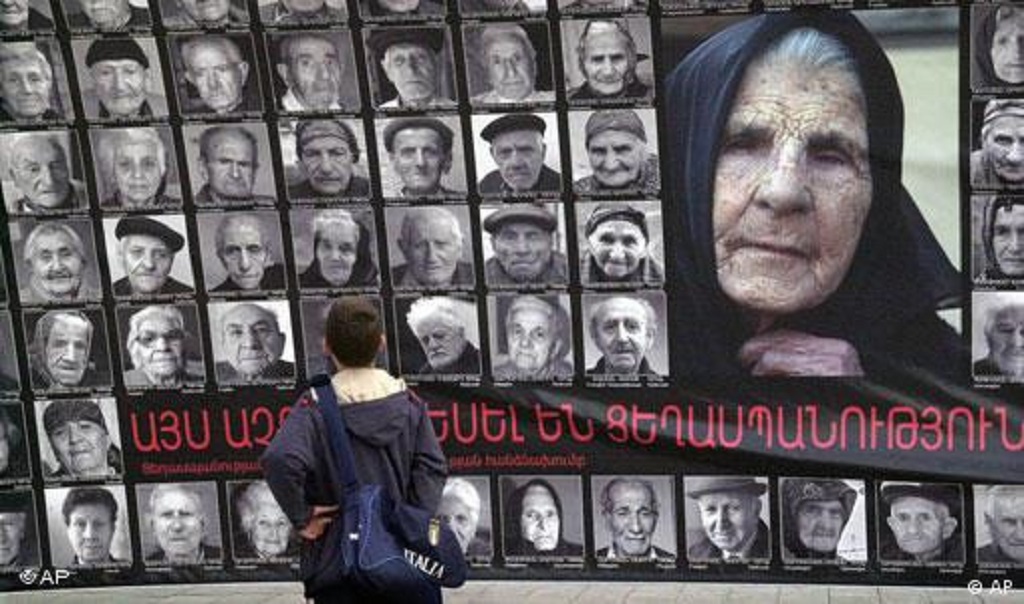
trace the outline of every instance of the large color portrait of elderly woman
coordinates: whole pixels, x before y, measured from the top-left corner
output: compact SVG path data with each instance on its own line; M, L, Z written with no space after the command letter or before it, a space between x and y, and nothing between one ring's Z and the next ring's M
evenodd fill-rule
M706 39L693 19L662 20L662 60L675 67L665 76L666 152L673 169L665 180L666 239L673 241L674 271L666 280L678 284L678 301L686 308L673 335L673 354L683 375L724 377L755 376L859 376L930 375L963 382L967 371L967 351L955 327L939 313L961 305L959 262L957 9L910 15L902 11L797 11L709 21L719 31ZM926 71L928 78L910 77Z

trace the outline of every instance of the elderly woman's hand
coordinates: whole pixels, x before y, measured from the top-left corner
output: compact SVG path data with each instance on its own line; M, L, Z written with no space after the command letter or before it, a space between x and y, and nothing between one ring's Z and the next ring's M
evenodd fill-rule
M811 334L792 330L777 330L760 334L750 339L740 349L737 357L743 366L749 368L751 375L760 376L855 376L864 375L857 350L846 340L819 337Z

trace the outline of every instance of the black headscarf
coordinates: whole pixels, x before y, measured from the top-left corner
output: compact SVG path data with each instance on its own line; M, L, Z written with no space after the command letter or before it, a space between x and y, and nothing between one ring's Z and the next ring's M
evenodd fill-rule
M982 236L983 248L986 262L982 277L988 279L1007 279L1011 277L1003 273L996 257L993 241L996 215L1000 211L1008 211L1017 205L1024 205L1024 201L1018 197L1000 195L990 198L984 207L984 219L982 229Z
M978 5L972 6L972 13L973 23L972 34L973 46L971 58L972 78L977 85L984 86L1020 86L1020 83L1012 84L1003 80L996 75L991 58L991 50L996 28L997 15L1001 8L1008 5L1000 4ZM1013 10L1024 11L1024 7L1014 5Z
M717 278L712 223L713 187L720 137L748 65L771 44L795 28L810 27L837 38L851 52L865 97L873 198L854 259L840 287L819 307L782 318L775 327L793 329L824 337L845 339L856 347L869 376L877 356L896 356L897 364L916 364L958 375L961 371L947 349L960 345L957 336L935 316L935 309L956 305L959 294L959 274L951 264L901 183L903 104L892 67L875 39L854 16L841 11L799 11L765 14L738 23L707 40L675 68L666 79L668 151L669 157L666 238L679 243L673 247L675 276L683 298L673 355L683 376L745 374L735 357L739 347L754 334L740 311L721 289ZM924 351L894 350L902 344L916 345Z
M356 258L349 279L341 287L378 286L378 270L371 257L372 251L371 233L361 222L356 221L359 231L356 253ZM312 262L300 276L300 287L309 288L330 288L337 287L326 280L323 276L318 258L316 256L316 249L320 240L319 235L314 237L313 250L314 254Z

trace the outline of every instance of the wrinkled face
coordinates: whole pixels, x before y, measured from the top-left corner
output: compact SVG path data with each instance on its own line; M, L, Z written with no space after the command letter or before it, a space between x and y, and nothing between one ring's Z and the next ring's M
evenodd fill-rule
M949 517L949 511L946 506L927 499L910 496L899 498L892 503L890 515L887 521L896 539L899 549L909 554L925 559L931 559L941 553L944 541L951 536L958 521Z
M624 87L633 79L635 66L630 57L627 40L619 31L609 28L602 28L603 31L589 33L583 48L582 69L587 82L599 95L612 95L621 93Z
M79 385L89 364L92 329L90 324L75 316L60 316L54 322L45 345L46 370L50 377L61 386L70 387Z
M523 222L506 222L492 238L495 256L506 273L514 280L520 282L531 282L539 277L551 263L554 244L553 233L534 224Z
M402 251L407 261L409 270L417 283L424 285L443 285L451 282L462 253L462 241L455 231L456 226L446 219L438 217L424 220L416 223L410 232L409 239L400 241Z
M609 494L612 508L604 513L605 519L615 553L620 556L635 557L649 555L652 545L652 538L658 519L658 513L647 489L641 485L625 483L614 486Z
M997 366L1002 374L1014 378L1024 378L1024 305L1010 305L997 311L990 329L985 332L989 350L989 357Z
M528 51L518 39L506 37L495 41L486 48L485 62L488 80L492 89L501 97L508 100L520 100L534 92L536 66Z
M248 62L242 61L236 47L233 53L219 44L209 44L196 47L185 57L186 79L195 86L201 99L209 109L217 113L227 113L234 109L241 101L249 69Z
M1008 184L1024 184L1024 119L1016 116L1002 116L992 120L982 141L982 150L999 179Z
M144 234L134 234L123 237L120 248L123 265L133 293L144 294L150 294L158 292L166 282L174 261L174 254L162 239Z
M104 427L89 420L82 419L63 423L48 434L51 445L58 461L71 474L77 477L94 476L104 474L107 469L107 455L110 442L108 434Z
M290 12L297 13L311 13L316 12L322 9L325 3L325 0L280 0L281 4Z
M348 187L352 174L354 157L347 143L338 137L319 137L307 142L303 147L300 154L300 163L310 185L316 192L325 195L336 195L342 193Z
M31 284L37 295L49 300L70 299L76 297L80 288L85 261L80 254L66 233L58 231L39 235L35 241L36 245L30 260Z
M133 141L119 146L114 150L113 165L113 173L116 186L126 204L134 206L145 206L153 204L163 182L165 174L165 166L163 160L163 148L154 141Z
M270 497L265 497L260 499L259 503L254 513L253 523L249 534L250 540L254 548L261 557L271 557L283 555L287 549L292 530L291 524L278 504Z
M427 47L413 44L400 43L392 45L386 52L382 64L386 76L396 89L402 102L413 104L429 102L435 97L437 85L437 57Z
M992 247L998 268L1003 274L1012 277L1024 277L1024 203L996 209L994 218L992 240Z
M430 128L408 128L397 132L394 136L390 157L393 168L402 181L406 195L429 195L437 192L443 175L447 173L451 166L451 155L445 151L440 133Z
M506 131L494 137L491 147L491 154L497 165L503 181L516 192L527 191L537 184L546 154L546 146L540 133L534 130Z
M637 373L646 354L653 344L654 336L654 326L650 324L645 307L635 300L623 297L609 300L605 303L601 313L595 320L592 335L605 360L606 370L612 373L632 374Z
M993 505L993 513L991 517L986 516L986 521L993 541L1003 553L1017 562L1024 562L1024 492L1018 491L996 496Z
M33 206L46 209L54 209L59 208L66 203L71 189L69 169L65 154L62 148L43 138L32 137L18 142L10 167L11 177L16 187Z
M327 110L341 98L343 68L337 49L329 40L316 37L305 37L293 41L290 48L291 57L288 65L282 75L287 85L300 99L305 107L312 110Z
M518 309L509 317L507 327L508 349L510 359L515 366L520 378L540 377L553 359L558 339L558 335L554 328L552 315L539 308L531 306Z
M272 262L267 242L257 221L235 221L223 228L223 245L218 251L218 255L228 274L229 279L239 287L246 290L254 290L259 288L266 269Z
M713 212L713 227L718 278L724 293L746 311L770 318L813 308L826 300L843 282L854 255L871 202L872 189L866 124L860 87L853 77L832 69L818 71L812 79L800 64L784 63L767 67L758 63L748 68L724 131L716 170Z
M754 537L758 525L761 503L759 498L751 494L736 492L714 492L701 495L697 500L702 525L709 540L717 547L725 552L738 553Z
M95 91L101 103L112 116L128 117L138 115L142 105L146 100L150 77L148 69L134 60L127 59L101 61L94 63L90 70L95 86Z
M817 501L804 501L800 506L796 514L797 530L800 542L811 551L834 555L846 521L843 504L839 500Z
M248 305L240 305L224 315L222 322L223 351L229 364L244 377L249 378L257 377L266 369L278 361L283 353L285 344L285 335L280 331L276 321L268 312L259 307Z
M481 5L489 10L496 11L503 11L512 8L517 4L518 0L482 0Z
M999 79L1011 84L1017 84L1024 83L1024 14L1016 13L1011 17L1002 19L997 21L992 41L991 52L991 60L994 72Z
M641 170L647 158L646 145L644 141L631 132L611 130L606 130L593 136L587 146L587 151L594 178L605 188L623 188L637 184L641 177Z
M210 143L209 157L201 158L200 171L202 177L207 183L213 195L231 201L241 201L251 199L256 175L257 164L256 149L244 135L228 131L219 135Z
M0 102L15 119L39 119L50 107L50 99L52 88L52 71L44 61L31 58L19 58L6 61L0 64Z
M130 343L129 350L134 367L143 371L151 383L158 385L177 378L185 368L184 342L185 333L182 325L168 316L154 315L142 320L139 324L136 339Z
M417 10L421 0L375 0L378 6L388 12L393 13L410 13Z
M532 543L535 550L541 552L554 550L558 545L560 534L560 519L555 501L551 493L546 488L539 485L535 485L528 488L523 497L520 521L521 537L527 542Z
M128 17L130 13L130 8L128 0L79 0L82 10L95 27L102 29L110 29L120 27Z
M27 519L26 514L22 512L0 512L0 566L5 566L13 564L19 555L22 541L25 535L25 527Z
M199 500L181 491L165 491L154 503L152 514L153 531L159 546L169 559L198 559L201 542L205 528L205 520Z
M438 515L446 519L449 527L455 535L464 554L476 533L479 520L479 511L475 512L457 496L450 493L443 497L438 510Z
M27 27L27 23L29 14L28 5L28 0L0 0L0 27L7 29L21 29Z
M67 532L69 541L76 555L78 562L85 565L103 563L108 561L115 528L111 511L108 507L102 504L81 504L74 507L68 517Z
M8 432L8 424L0 422L0 477L8 470L10 461L10 446L11 448L10 436Z
M316 244L315 252L323 278L335 286L342 286L349 282L357 257L358 244L360 235L358 226L354 224L343 224L329 231L321 233Z
M603 273L612 279L623 279L633 275L638 271L641 261L648 256L647 240L642 231L636 224L623 220L609 220L600 224L587 239L594 259Z
M201 24L206 23L213 24L218 23L224 20L228 17L230 6L230 0L178 0L181 6L191 19Z
M459 325L454 325L446 317L430 317L420 323L416 336L420 343L430 365L433 369L443 371L456 363L466 347L467 341L465 337L463 328Z

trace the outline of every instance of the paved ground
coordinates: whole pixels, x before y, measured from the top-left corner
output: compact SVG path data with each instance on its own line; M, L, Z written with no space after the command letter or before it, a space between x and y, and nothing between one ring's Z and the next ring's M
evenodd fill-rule
M986 594L974 597L965 589L929 589L925 588L722 584L697 583L523 582L478 581L446 594L446 604L761 604L1024 604L1024 589L1008 595ZM0 595L0 602L15 604L147 604L303 604L298 585L281 583L246 583L240 584L155 586L143 587L68 590Z

